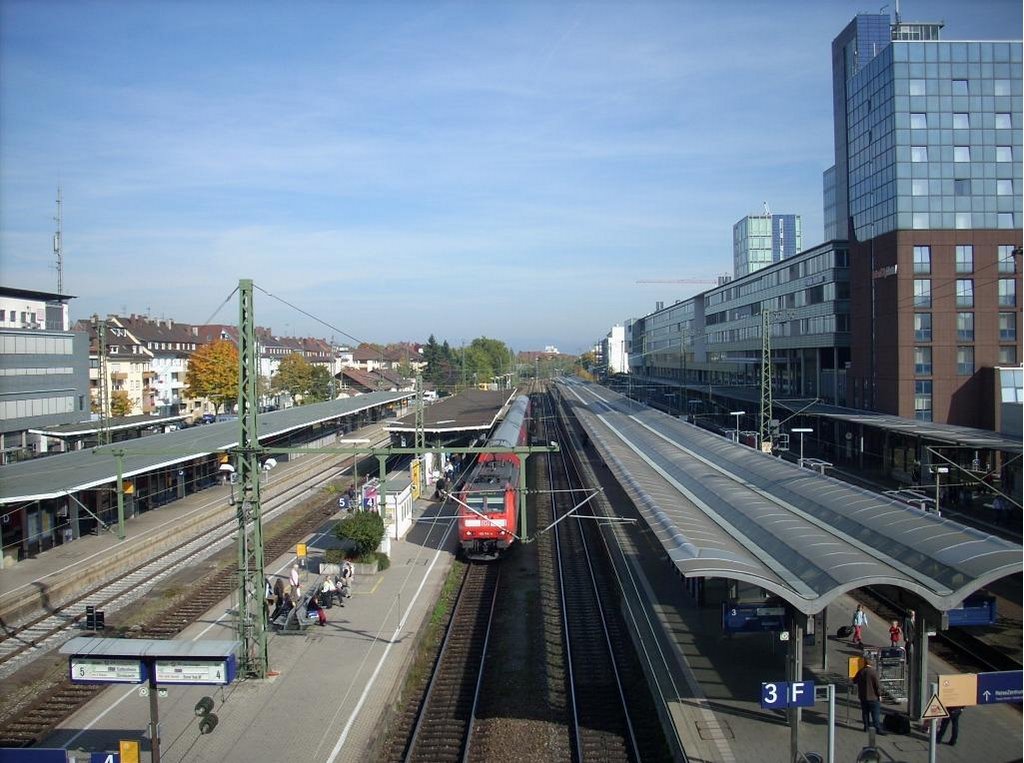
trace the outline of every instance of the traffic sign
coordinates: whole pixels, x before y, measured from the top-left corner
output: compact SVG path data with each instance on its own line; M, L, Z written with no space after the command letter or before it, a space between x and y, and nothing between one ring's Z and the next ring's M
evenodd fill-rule
M940 701L936 693L934 694L925 709L921 719L932 719L945 718L949 717L949 713Z
M1004 671L1000 672L981 673L977 675L977 705L1009 702L1021 702L1024 697L1024 678L1022 678L1022 671Z

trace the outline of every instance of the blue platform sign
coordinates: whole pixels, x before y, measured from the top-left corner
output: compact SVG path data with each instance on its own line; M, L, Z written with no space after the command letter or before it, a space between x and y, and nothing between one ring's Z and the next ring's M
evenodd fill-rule
M765 604L748 604L724 603L722 614L722 627L724 632L752 632L781 631L786 630L785 617L786 611L784 606L772 606Z
M1024 671L1003 671L977 674L977 705L1009 702L1020 703L1024 698Z
M90 763L120 763L120 752L90 752Z
M814 705L815 699L815 686L813 682L807 681L800 682L770 682L762 683L760 706L765 709L775 709L793 707L809 707Z

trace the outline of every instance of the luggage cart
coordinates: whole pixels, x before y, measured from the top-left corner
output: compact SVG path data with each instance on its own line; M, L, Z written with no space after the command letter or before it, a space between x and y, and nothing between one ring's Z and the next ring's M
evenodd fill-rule
M890 704L895 704L907 701L907 694L908 675L906 650L902 647L864 647L864 655L871 658L876 667L883 699Z

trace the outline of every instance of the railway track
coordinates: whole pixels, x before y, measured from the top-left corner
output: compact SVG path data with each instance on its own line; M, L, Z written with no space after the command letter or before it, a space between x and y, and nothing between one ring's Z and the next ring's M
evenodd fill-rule
M0 666L6 678L27 662L36 659L80 632L76 623L78 618L65 613L94 601L115 611L138 599L170 575L233 544L236 525L232 520L180 546L172 552L66 605L57 613L32 623L20 632L23 639L26 633L38 633L44 622L56 618L59 622L46 631L40 641L13 652ZM40 693L39 698L5 720L0 735L0 747L25 747L40 741L57 725L107 687L75 684L63 677ZM144 638L173 638L217 604L237 590L238 580L234 562L228 561L208 574L183 601L174 603L142 626L137 636ZM280 481L276 495L269 499L274 508L264 512L265 522L289 510L294 501L338 474L339 465L326 456L311 475L309 470L300 470L290 482ZM336 510L331 500L308 507L285 532L265 541L265 558L272 559L284 554L297 542L317 529ZM162 564L163 568L151 574L153 566Z
M495 604L499 591L500 565L488 563L470 563L467 567L460 594L454 609L446 636L404 759L411 762L442 763L465 760L469 753L482 673L484 668Z
M609 596L601 596L608 580L599 580L583 523L590 520L566 519L553 527L557 552L557 574L559 579L571 696L574 746L577 760L636 761L640 758L628 703L619 671L608 622L609 616L617 604L605 605ZM574 467L564 451L547 459L550 485L554 496L556 520L565 518L588 493L583 487ZM563 431L549 432L562 442L566 440ZM549 407L545 420L551 420Z

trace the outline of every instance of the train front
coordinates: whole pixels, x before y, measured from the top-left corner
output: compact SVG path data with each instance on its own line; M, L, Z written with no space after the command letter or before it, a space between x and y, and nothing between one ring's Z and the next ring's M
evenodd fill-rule
M493 560L510 547L516 538L518 501L516 487L519 481L520 457L512 453L483 453L478 459L459 496L459 537L462 550L467 558L478 560ZM501 425L487 444L496 447L511 447L524 444L527 440L529 401L528 396L519 396L510 407Z
M518 475L518 458L504 454L496 457L484 453L481 458L488 458L487 462L479 463L460 495L459 534L461 547L466 558L476 560L494 560L513 543L515 537L517 514L517 503L515 486Z

